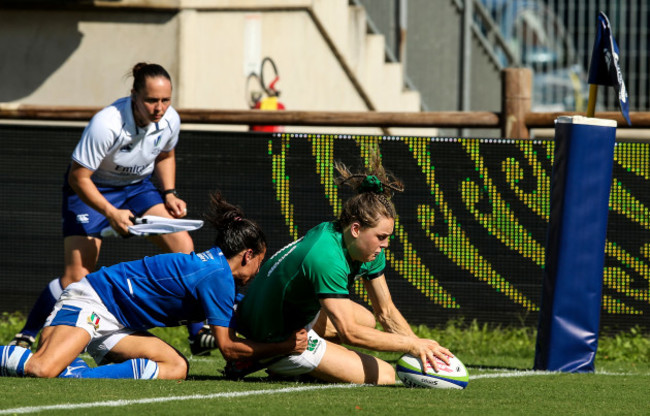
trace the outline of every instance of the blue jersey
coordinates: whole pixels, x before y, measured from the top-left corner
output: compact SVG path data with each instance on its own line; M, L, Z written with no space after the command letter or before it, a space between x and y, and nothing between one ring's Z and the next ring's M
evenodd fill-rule
M144 330L156 327L178 326L190 322L198 322L207 320L208 324L225 327L234 326L234 307L236 296L236 288L229 264L219 248L215 247L202 253L181 254L164 254L102 268L86 277L109 311L127 328L138 330Z

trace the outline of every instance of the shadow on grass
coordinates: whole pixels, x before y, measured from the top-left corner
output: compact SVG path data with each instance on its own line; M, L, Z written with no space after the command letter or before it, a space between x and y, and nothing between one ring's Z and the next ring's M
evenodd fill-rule
M294 383L323 384L331 384L307 375L292 377L284 377L265 375L256 376L254 375L245 377L237 380L229 379L222 375L195 375L188 377L188 380L205 381L235 381L253 384L270 383L286 383L290 384Z
M313 377L305 375L296 377L259 376L249 376L239 380L232 380L222 376L200 375L194 375L196 376L191 376L186 380L197 381L233 381L250 384L250 385L261 384L280 384L293 385L297 384L310 385L319 385L342 384L344 383L332 383L317 379ZM376 388L403 388L403 386L395 384L397 385L390 385L372 386Z

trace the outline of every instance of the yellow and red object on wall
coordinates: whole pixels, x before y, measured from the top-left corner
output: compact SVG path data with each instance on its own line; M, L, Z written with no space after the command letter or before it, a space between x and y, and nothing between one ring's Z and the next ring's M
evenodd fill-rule
M277 96L269 96L261 99L257 102L253 108L259 110L267 111L280 110L284 110L285 106L279 101ZM274 125L262 125L258 126L255 125L251 126L251 131L270 132L284 132L284 126Z

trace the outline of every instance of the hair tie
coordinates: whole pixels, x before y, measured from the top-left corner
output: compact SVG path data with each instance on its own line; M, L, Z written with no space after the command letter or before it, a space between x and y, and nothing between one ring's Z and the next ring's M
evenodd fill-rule
M233 221L240 221L244 220L241 218L243 217L237 216L235 217L234 217Z
M372 192L378 194L383 194L383 185L381 181L377 177L373 175L367 175L364 179L358 189L358 193Z

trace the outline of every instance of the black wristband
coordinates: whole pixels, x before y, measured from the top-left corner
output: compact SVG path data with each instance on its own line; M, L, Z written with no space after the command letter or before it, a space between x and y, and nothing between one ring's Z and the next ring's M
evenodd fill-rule
M177 193L176 189L172 188L172 189L163 190L162 195L165 196L168 194L172 194L177 197L178 197L178 193Z

